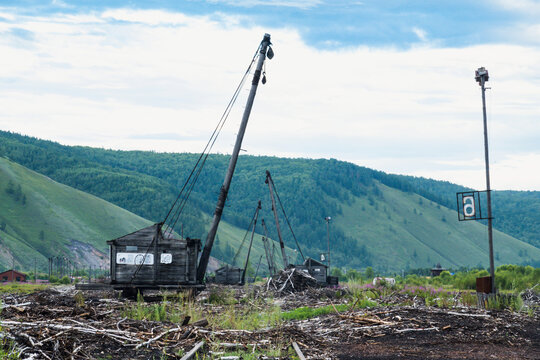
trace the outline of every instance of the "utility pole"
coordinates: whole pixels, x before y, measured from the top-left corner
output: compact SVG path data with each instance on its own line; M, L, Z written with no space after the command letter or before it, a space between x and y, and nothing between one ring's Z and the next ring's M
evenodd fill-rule
M484 141L485 155L486 184L488 219L488 229L489 251L490 266L491 286L491 292L495 294L495 277L494 268L493 245L492 213L490 181L489 162L488 141L487 118L486 111L485 88L485 84L489 79L488 70L482 67L475 71L475 79L481 87L482 96L483 112Z
M243 139L260 79L263 65L267 55L270 60L273 56L273 51L269 47L271 44L269 34L265 34L259 48L259 57L255 72L253 77L252 84L243 115L241 123L227 172L222 186L220 192L214 214L213 219L199 263L197 270L197 282L203 283L212 247L217 231L234 172Z
M331 274L330 269L330 264L331 266L330 259L330 243L329 228L329 224L331 220L331 218L330 216L326 216L325 219L327 227L327 255L328 269L328 273Z

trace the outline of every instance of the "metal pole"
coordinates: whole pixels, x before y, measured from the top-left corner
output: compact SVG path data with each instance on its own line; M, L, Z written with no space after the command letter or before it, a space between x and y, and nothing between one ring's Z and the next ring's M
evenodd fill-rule
M241 281L241 285L245 284L245 277L249 260L251 250L257 222L258 218L259 211L261 208L261 201L259 200L255 215L251 237L245 264L242 274Z
M268 233L264 219L262 219L261 223L263 227L265 234L262 238L263 243L267 260L268 265L270 274L272 277L275 273L274 265L272 255L271 257L268 241Z
M210 255L210 254L220 221L227 196L241 147L242 142L245 132L260 78L262 67L264 63L269 45L271 44L269 34L265 34L261 43L259 57L256 69L253 77L251 89L248 97L239 131L237 135L236 141L225 178L218 199L213 219L199 263L197 270L197 282L203 283Z
M253 280L254 278L254 282L255 282L257 277L259 268L262 260L263 255L261 255L259 260L258 265L256 269L256 270Z
M487 199L488 221L489 258L490 262L491 289L491 293L495 293L495 278L494 267L493 244L492 214L490 181L489 162L488 141L487 120L485 94L485 82L488 81L489 77L487 70L483 67L476 70L476 79L480 84L482 93L483 115L484 138L485 156L486 181Z
M328 269L328 273L331 274L330 269L330 264L331 266L330 259L330 246L329 229L329 225L331 218L332 217L326 217L325 219L327 226L327 253Z
M273 191L273 181L271 177L270 173L267 169L266 173L267 177L266 178L266 183L267 183L269 187L272 204L272 209L274 214L276 225L278 235L280 242L280 246L283 260L284 264L284 269L288 268L289 264L285 250L284 242L282 236L279 223L276 205L274 196Z

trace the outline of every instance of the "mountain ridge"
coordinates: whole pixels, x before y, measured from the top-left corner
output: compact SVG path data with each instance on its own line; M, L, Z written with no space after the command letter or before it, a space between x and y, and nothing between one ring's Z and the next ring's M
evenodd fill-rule
M459 185L427 179L388 174L333 159L287 159L265 156L242 156L239 160L223 219L243 228L248 223L257 200L262 199L268 204L267 189L264 184L265 169L270 170L291 220L295 233L300 234L301 244L311 256L315 257L326 249L324 217L329 215L338 220L347 206L360 199L364 207L369 207L376 203L379 209L369 212L371 221L384 216L386 223L377 231L381 237L397 238L393 235L396 230L404 237L408 236L405 221L414 222L416 238L433 244L435 236L447 241L453 237L452 232L462 233L461 228L470 228L465 224L458 224L455 210L455 191L467 190ZM44 172L52 178L101 197L155 221L159 221L164 209L171 203L198 155L96 149L87 147L70 147L51 142L0 131L0 154L22 160L29 166ZM184 231L204 238L205 225L201 214L211 215L228 160L226 155L211 155L192 196L187 214L183 220ZM338 222L337 226L332 227L333 250L340 266L364 267L378 263L395 263L395 259L386 259L372 255L380 252L372 235L370 243L362 241L362 235L347 230L352 226ZM531 192L525 200L531 207L531 221L518 223L530 233L522 231L520 236L534 244L540 232L535 226L534 215L540 212L536 198L540 192ZM436 223L439 230L421 231L421 218L391 204L397 199L405 208L421 212L426 204L435 204L429 210L431 223ZM502 262L507 258L515 262L533 263L540 258L534 245L530 248L522 244L515 249L522 252L522 257L510 256L505 249L499 253ZM430 266L426 261L437 262L436 257L419 245L416 258L411 258L409 267ZM524 215L515 211L510 217L504 214L508 224L516 225L515 218ZM409 194L418 194L417 205L404 200ZM399 191L399 196L385 199L389 189ZM472 231L479 237L483 229L479 223ZM273 219L266 204L262 217ZM294 244L293 238L288 233L285 240L288 245ZM346 253L360 254L357 259L347 259ZM448 212L441 212L439 207L450 205ZM276 238L275 230L270 229L271 237ZM466 266L478 264L467 260ZM452 229L441 231L451 223ZM368 236L371 230L362 229ZM400 226L393 224L399 218ZM400 268L408 266L402 262Z

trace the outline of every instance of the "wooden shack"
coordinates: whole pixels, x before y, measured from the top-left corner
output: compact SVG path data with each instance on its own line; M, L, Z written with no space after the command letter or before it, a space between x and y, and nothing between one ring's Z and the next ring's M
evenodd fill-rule
M327 284L327 272L328 266L318 261L308 257L304 262L302 268L307 270L310 275L316 279L319 284Z
M446 271L446 269L442 268L441 264L439 263L437 263L431 270L431 276L434 277L438 276L444 271Z
M110 262L111 284L115 289L121 289L127 292L140 291L146 289L177 288L193 287L197 286L197 261L201 246L200 239L176 239L169 235L164 236L162 230L162 223L158 223L107 242L110 248Z
M232 285L236 285L241 284L242 275L243 269L228 265L226 265L216 270L215 282L219 284Z

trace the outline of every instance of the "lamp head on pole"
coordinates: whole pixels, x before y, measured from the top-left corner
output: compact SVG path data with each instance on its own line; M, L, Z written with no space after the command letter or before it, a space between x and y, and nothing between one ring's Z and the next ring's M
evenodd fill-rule
M489 79L489 75L487 69L486 70L483 66L475 71L475 79L481 86L482 84L482 77L484 83L488 81Z

